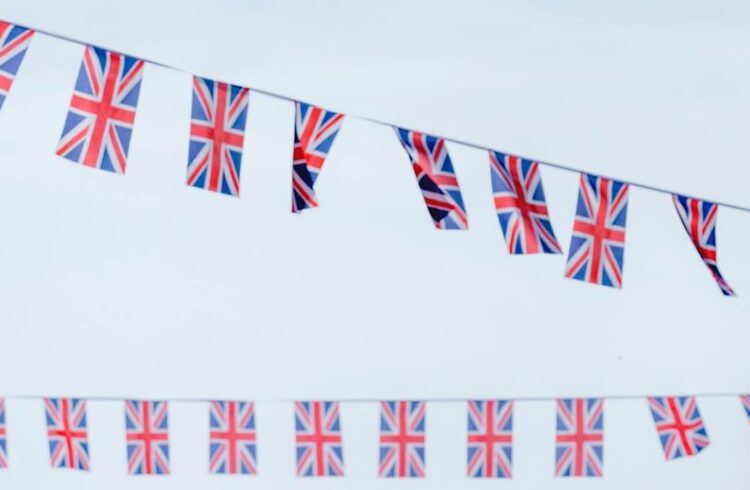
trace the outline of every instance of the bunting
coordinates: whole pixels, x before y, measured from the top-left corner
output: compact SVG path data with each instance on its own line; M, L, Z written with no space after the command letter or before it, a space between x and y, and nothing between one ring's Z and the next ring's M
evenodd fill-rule
M295 102L295 126L292 173L292 212L299 213L304 209L317 207L318 203L314 188L317 179L336 136L342 126L344 115L300 102Z
M601 285L618 288L622 287L626 219L629 185L601 177L582 174L580 180L580 186L573 230L566 269L565 277Z
M315 401L311 402L295 402L295 416L297 476L311 477L334 476L344 476L344 467L339 406L338 402L324 401Z
M84 471L89 471L89 454L88 433L86 415L86 401L78 399L54 398L47 398L45 402L45 410L51 467L65 468Z
M734 296L735 294L718 269L717 260L716 233L716 226L718 210L718 204L678 195L673 195L673 201L682 223L696 250L714 278L722 293L726 296Z
M490 150L491 181L495 208L510 254L532 254L541 253L558 254L562 252L553 231L549 216L538 163L518 157Z
M192 103L189 150L187 173L187 185L238 197L240 189L240 171L247 111L249 100L249 92L246 88L195 76L193 80Z
M0 109L1 109L11 89L13 82L22 62L34 32L29 29L2 21L0 21Z
M681 396L683 397L652 397L648 399L651 411L665 456L667 460L696 455L707 447L710 442L694 397Z
M557 403L556 448L556 458L555 475L559 477L601 477L603 473L603 399L559 399Z
M143 401L127 400L125 404L126 440L128 463L128 473L132 475L169 475L168 405L167 401Z
M222 401L212 401L210 405L209 426L209 472L216 474L242 474L253 475L257 473L255 414L254 402Z
M0 398L0 469L4 469L8 467L7 439L6 425L5 406L5 402L4 398Z
M418 132L399 128L395 128L397 134L412 163L413 170L429 213L433 220L435 227L439 229L455 229L464 230L468 229L468 220L458 181L444 140Z
M468 401L467 462L467 476L475 478L512 478L512 445L513 441L512 428L513 402L506 400L490 400L486 401Z
M86 166L121 174L125 173L128 153L135 117L143 71L144 63L138 59L91 46L86 46L63 131L56 153L64 158Z
M425 476L425 431L426 403L422 401L383 401L381 405L380 430L379 476L389 478L420 478Z

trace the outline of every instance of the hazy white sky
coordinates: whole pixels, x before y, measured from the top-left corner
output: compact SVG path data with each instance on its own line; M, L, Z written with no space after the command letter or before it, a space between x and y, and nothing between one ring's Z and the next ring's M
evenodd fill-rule
M591 482L553 479L554 409L552 402L518 402L515 414L514 479L497 483L465 479L465 405L433 402L428 406L427 480L408 483L377 480L377 405L347 403L342 406L346 479L318 481L294 479L292 406L273 399L494 398L725 392L750 392L750 277L748 215L722 208L718 226L719 265L740 298L724 299L692 248L667 196L631 189L622 292L563 279L564 256L509 257L492 207L487 154L449 144L467 205L471 229L468 233L436 231L427 216L407 159L391 129L347 118L317 185L321 208L294 217L289 211L293 107L288 103L251 93L239 200L185 187L191 77L152 66L146 68L125 177L82 168L55 155L83 47L36 35L0 118L0 393L73 396L194 397L258 399L259 475L254 479L207 476L207 407L201 403L171 405L172 477L127 478L121 403L91 403L89 410L93 473L82 475L48 469L42 404L38 401L8 401L10 470L0 472L0 488L205 488L311 489L464 488L699 488L746 489L750 483L750 429L736 397L698 399L713 444L696 458L665 463L645 400L608 400L605 409L605 478ZM179 66L202 75L288 94L348 113L361 114L678 191L747 206L747 115L750 111L750 7L744 2L629 2L618 7L591 1L561 2L233 1L127 2L127 6L92 0L3 0L0 17ZM567 251L577 191L577 175L542 168L555 233Z

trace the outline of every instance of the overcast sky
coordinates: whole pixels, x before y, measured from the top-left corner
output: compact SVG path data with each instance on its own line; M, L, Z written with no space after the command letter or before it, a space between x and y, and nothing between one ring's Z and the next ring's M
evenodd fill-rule
M487 153L448 144L468 209L470 232L444 232L433 229L403 149L391 129L347 117L317 184L320 208L296 217L289 212L293 105L251 92L239 199L186 187L191 75L146 66L125 177L84 168L54 155L83 51L82 46L36 35L0 117L0 394L258 399L259 477L225 478L207 476L207 405L173 402L170 413L173 476L166 478L126 477L122 403L96 402L88 406L93 473L84 475L49 469L42 403L8 400L10 470L0 472L0 488L306 489L471 488L698 488L747 489L750 484L750 428L737 398L698 398L712 443L699 457L666 463L644 399L605 402L605 477L592 482L554 479L554 404L549 401L516 404L513 481L473 482L465 478L466 407L462 402L428 404L427 480L399 482L377 480L377 405L346 402L341 408L347 478L332 482L295 479L292 406L279 400L322 399L558 397L750 392L750 302L750 215L722 208L718 220L718 263L739 298L724 298L689 242L667 195L631 189L622 291L563 279L565 256L509 256L492 206ZM272 1L159 2L140 0L108 5L96 0L3 0L0 17L184 68L189 72L304 99L345 113L358 114L702 197L749 206L747 141L750 101L750 8L746 2L638 1L615 7L596 2ZM544 167L542 172L555 234L568 251L579 176Z

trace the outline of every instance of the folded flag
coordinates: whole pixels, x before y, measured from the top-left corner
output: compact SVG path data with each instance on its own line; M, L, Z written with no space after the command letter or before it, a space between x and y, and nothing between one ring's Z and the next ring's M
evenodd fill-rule
M88 166L121 174L125 173L128 153L136 112L144 64L142 60L87 45L85 50L63 131L56 154L72 161Z
M750 394L746 395L740 395L740 398L745 411L748 418L748 421L750 421Z
M240 170L249 97L249 90L246 88L195 76L193 80L190 137L187 173L187 185L239 197L240 187Z
M600 477L603 473L603 399L557 399L556 448L556 460L555 475L559 477Z
M128 462L128 473L132 475L169 475L168 405L167 401L142 401L126 400L125 405L126 439Z
M10 91L15 77L21 64L34 32L29 29L2 21L0 21L0 108L1 108Z
M490 151L491 181L495 208L510 254L560 253L562 252L553 231L549 216L538 163L518 157L498 152Z
M506 400L468 401L467 464L467 476L475 478L512 478L512 426L513 402Z
M648 398L650 408L664 453L667 460L696 455L709 445L710 441L704 425L694 397L652 397Z
M464 230L468 229L468 220L458 181L444 140L439 138L414 131L398 128L394 128L412 163L413 170L429 213L437 229L457 229Z
M90 467L88 436L86 414L86 401L78 399L55 398L49 399L44 400L51 466L85 471L89 471Z
M626 221L629 185L601 177L581 173L580 185L576 213L566 269L565 277L611 287L622 288L622 282Z
M343 122L344 115L300 102L295 102L295 126L292 177L292 212L299 213L304 209L317 207L318 203L315 193L314 186L320 172L336 136Z
M224 401L211 401L209 420L210 425L209 438L209 472L216 474L244 474L253 475L257 473L255 415L254 403L250 402Z
M425 401L383 401L381 405L380 430L379 477L394 478L420 478L425 476L425 425L426 405Z
M713 203L679 195L673 195L673 200L678 214L685 229L701 258L709 270L723 294L727 296L734 296L735 294L718 269L717 261L716 228L718 209L718 205Z
M3 398L0 398L0 469L8 468L7 449L6 421L5 416L5 403Z

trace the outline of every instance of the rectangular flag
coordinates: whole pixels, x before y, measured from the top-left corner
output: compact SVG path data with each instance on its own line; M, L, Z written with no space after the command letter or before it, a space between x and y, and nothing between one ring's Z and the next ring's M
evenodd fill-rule
M713 203L675 194L673 200L678 214L685 229L701 258L722 292L726 296L734 296L735 294L720 272L717 263L716 228L718 209L718 205Z
M0 398L0 469L8 468L7 449L6 417L5 414L5 402L3 398Z
M537 162L498 152L490 151L491 182L496 213L502 229L510 254L529 254L544 253L557 254L562 252L553 231L549 216L538 163Z
M603 399L557 399L556 446L556 460L555 475L559 477L600 477L603 473Z
M740 395L740 398L745 411L748 418L748 421L750 421L750 394L746 395Z
M0 108L1 108L11 89L14 80L34 33L32 30L6 22L0 20Z
M253 475L257 472L255 414L254 403L250 402L224 401L212 401L210 405L209 460L209 472L216 474L244 474Z
M168 403L164 401L144 401L126 400L125 407L126 441L128 461L128 473L132 475L169 475Z
M475 478L512 478L512 424L513 402L505 400L493 400L491 401L468 401L467 470L467 476Z
M187 185L238 197L240 190L240 172L246 120L249 101L249 89L196 76L193 79L190 137L187 174Z
M60 398L44 399L51 467L89 471L90 467L89 450L85 400Z
M422 401L382 401L381 406L380 429L379 477L394 478L420 478L425 476L425 433L426 403Z
M144 62L135 58L87 45L84 55L60 141L55 154L83 165L121 174L125 173L129 147L133 129L143 72Z
M406 129L394 128L411 161L416 178L429 213L433 220L435 227L439 229L455 229L464 230L468 229L468 220L458 181L447 148L443 139Z
M318 203L314 188L315 183L336 136L343 122L344 115L300 102L295 102L295 126L292 177L292 212L299 213L304 209L317 207Z
M622 284L628 192L629 185L594 175L581 174L580 185L576 213L566 269L565 277L611 287L621 288Z
M650 408L664 453L667 460L696 455L710 444L710 440L704 425L696 402L695 397L681 396L683 397L654 397L648 398Z
M344 467L339 406L339 402L325 401L319 401L305 402L301 401L295 403L295 420L297 476L311 477L332 476L344 476Z

